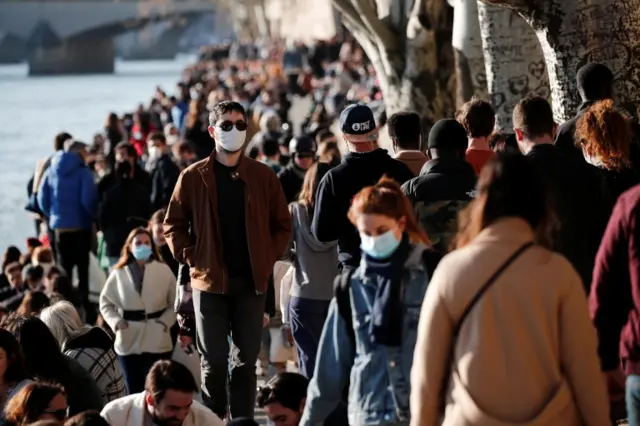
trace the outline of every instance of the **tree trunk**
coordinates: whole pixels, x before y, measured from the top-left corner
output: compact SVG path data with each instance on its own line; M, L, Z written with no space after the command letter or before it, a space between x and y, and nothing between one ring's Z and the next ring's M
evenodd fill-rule
M638 117L640 106L640 18L640 0L482 0L489 3L503 5L517 10L537 32L546 59L552 91L554 114L557 120L564 121L574 116L580 101L575 79L578 69L587 63L596 62L607 65L615 75L616 93L622 107L626 108L633 116Z
M549 78L546 70L545 59L539 42L535 33L526 22L517 13L506 9L479 3L478 9L485 59L487 80L492 103L496 112L496 128L500 131L512 133L512 113L515 106L522 98L530 94L535 94L550 100Z
M485 67L485 61L478 17L478 11L477 0L449 0L449 4L454 8L454 16L452 46L454 50L457 86L456 101L458 108L473 97L488 99L487 81Z
M396 4L381 0L378 8L372 8L369 0L333 0L335 5L343 14L345 26L349 29L374 65L379 80L387 115L406 110L412 110L421 114L425 132L440 118L451 117L455 111L455 83L453 54L451 46L452 24L452 9L446 4L446 0L416 0L412 5L401 0ZM407 19L406 10L410 11Z

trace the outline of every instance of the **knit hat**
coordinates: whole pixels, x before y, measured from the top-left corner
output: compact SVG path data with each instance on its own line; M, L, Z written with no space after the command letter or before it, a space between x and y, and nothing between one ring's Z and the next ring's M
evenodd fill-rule
M457 121L453 119L444 119L437 122L432 128L429 134L427 148L430 149L443 149L451 151L465 150L468 145L468 141L466 132L463 126Z

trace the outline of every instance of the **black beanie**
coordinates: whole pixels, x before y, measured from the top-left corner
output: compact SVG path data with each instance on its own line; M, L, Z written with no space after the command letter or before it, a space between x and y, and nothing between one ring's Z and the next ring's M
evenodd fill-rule
M432 128L429 134L427 149L442 149L452 151L466 150L468 143L466 131L462 125L457 121L453 119L444 119L437 122Z

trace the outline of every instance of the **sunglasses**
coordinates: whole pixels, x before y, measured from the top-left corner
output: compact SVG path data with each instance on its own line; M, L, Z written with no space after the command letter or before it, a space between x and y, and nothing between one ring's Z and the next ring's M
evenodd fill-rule
M236 129L239 131L245 131L248 127L246 122L242 120L240 120L234 123L234 122L228 120L221 122L218 126L221 130L226 132L231 131L235 124Z
M48 414L54 416L56 419L60 421L64 421L67 417L67 413L68 409L58 409L60 410L50 411L46 411L43 413Z

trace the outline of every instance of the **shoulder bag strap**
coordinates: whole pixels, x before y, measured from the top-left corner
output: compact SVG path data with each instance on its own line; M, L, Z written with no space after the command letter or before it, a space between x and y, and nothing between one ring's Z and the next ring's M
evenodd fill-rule
M528 242L522 246L507 259L489 278L470 301L458 320L453 332L454 340L456 339L465 320L468 315L485 293L514 261L518 258L528 249L535 244L532 242Z

